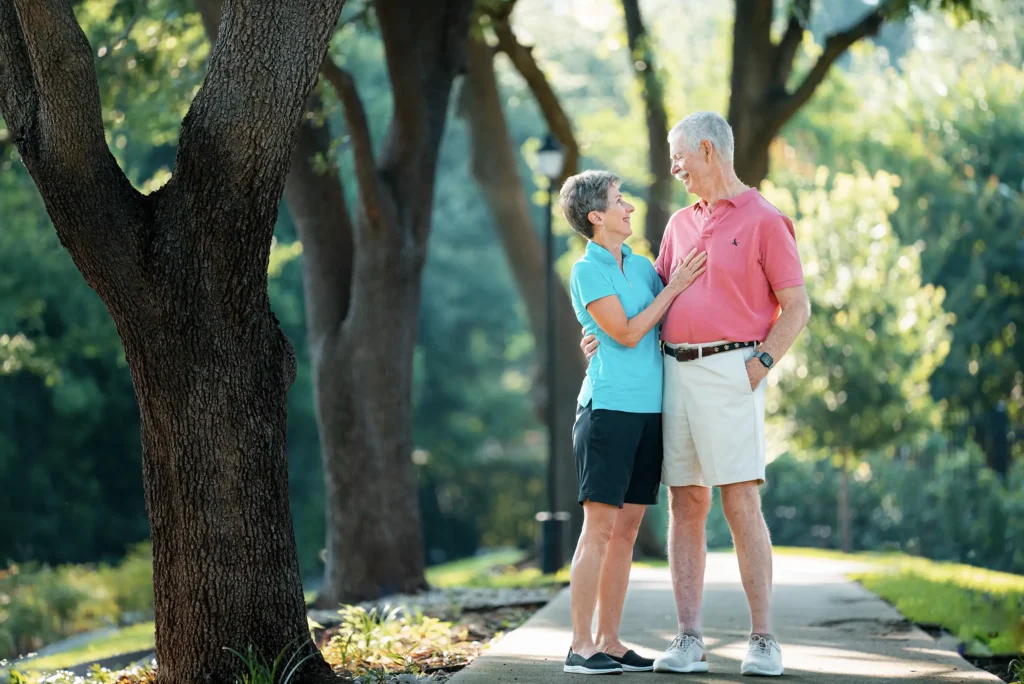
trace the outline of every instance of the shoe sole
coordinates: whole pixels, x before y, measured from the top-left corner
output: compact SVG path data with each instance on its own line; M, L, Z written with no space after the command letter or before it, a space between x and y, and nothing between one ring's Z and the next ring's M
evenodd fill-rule
M763 676L767 677L780 676L784 674L784 668L780 668L777 670L765 670L755 666L753 667L745 668L741 669L741 675L746 676Z
M564 673L591 675L615 675L623 673L623 669L619 668L611 669L592 669L582 666L575 666L563 665L563 671Z
M705 673L709 672L709 664L705 661L700 661L685 667L674 666L656 662L653 667L653 672L682 674L697 673Z
M654 670L653 664L650 666L632 666L624 664L623 663L622 668L624 672L650 672Z

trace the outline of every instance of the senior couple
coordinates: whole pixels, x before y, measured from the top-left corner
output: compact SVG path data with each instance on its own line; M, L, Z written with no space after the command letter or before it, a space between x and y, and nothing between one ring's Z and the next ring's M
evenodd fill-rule
M634 208L622 196L616 176L604 171L589 171L569 178L561 189L560 201L565 218L587 241L586 252L573 266L570 283L572 301L585 335L581 344L591 362L579 396L573 439L584 525L572 563L571 592L573 639L563 670L581 674L614 674L641 671L692 673L709 671L701 629L701 608L706 555L705 526L712 499L710 487L720 487L723 508L731 530L753 625L741 674L772 676L783 674L782 655L771 625L772 549L757 490L765 478L764 410L767 373L789 348L808 320L809 308L792 222L736 176L733 165L734 140L730 126L720 115L700 111L681 120L670 133L671 172L700 200L670 217L655 265L623 244L632 233L630 218ZM618 634L631 565L633 544L646 506L657 503L660 482L669 487L670 515L668 551L679 631L665 652L653 662L624 647ZM596 609L597 633L591 632Z

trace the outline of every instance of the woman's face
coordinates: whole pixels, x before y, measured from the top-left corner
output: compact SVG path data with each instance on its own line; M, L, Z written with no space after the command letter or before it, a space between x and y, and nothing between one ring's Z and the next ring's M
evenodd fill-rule
M607 206L605 211L596 213L601 217L603 230L606 234L620 237L624 240L632 235L630 214L635 211L635 207L626 201L623 197L618 186L613 184L609 186L607 193Z

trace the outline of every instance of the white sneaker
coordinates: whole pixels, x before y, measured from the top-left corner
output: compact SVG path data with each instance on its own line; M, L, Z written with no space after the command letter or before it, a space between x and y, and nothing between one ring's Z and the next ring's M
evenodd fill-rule
M654 661L654 671L666 673L703 673L709 671L709 666L706 660L706 651L703 641L698 637L685 634L676 636L667 650Z
M780 646L773 638L760 635L751 635L747 654L741 665L741 675L768 676L779 676L783 674L782 655Z

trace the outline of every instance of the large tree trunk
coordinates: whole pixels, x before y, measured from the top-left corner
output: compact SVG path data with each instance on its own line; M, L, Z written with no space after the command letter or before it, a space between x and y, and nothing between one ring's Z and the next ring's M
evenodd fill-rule
M649 242L652 253L657 255L665 228L671 213L672 181L669 145L667 138L669 129L664 102L663 86L657 70L650 38L646 31L637 0L622 0L625 18L631 61L640 84L645 105L648 140L649 183L647 197L647 210L645 224L645 235Z
M419 315L421 281L430 227L437 157L445 123L451 85L463 62L462 49L467 33L471 0L429 0L411 9L399 0L379 0L376 4L395 101L395 116L378 162L373 154L368 123L352 77L328 59L322 69L342 101L352 143L360 201L353 218L346 206L336 166L322 173L315 169L319 155L331 160L329 131L308 118L303 124L286 195L303 244L307 323L323 459L327 505L327 562L318 604L325 607L425 588L423 543L412 454L412 370Z
M773 0L736 0L736 5L732 54L732 69L728 119L733 128L735 139L735 168L740 179L751 186L759 186L769 172L769 149L772 141L782 128L809 100L823 80L834 62L855 42L867 36L876 35L886 16L897 3L882 2L846 30L827 36L822 53L812 67L792 89L789 84L795 57L811 14L811 0L794 0L788 4L788 25L779 43L773 42L770 34L774 8Z
M294 133L341 7L341 0L309 0L285 9L269 5L248 11L227 0L221 36L212 50L208 74L183 124L173 179L154 194L144 197L131 186L106 147L91 49L68 3L61 0L0 0L0 107L26 165L39 188L59 236L85 278L104 301L121 335L140 408L146 497L153 542L158 679L162 682L232 681L242 664L224 649L252 650L270 660L287 647L313 655L301 672L303 680L330 677L330 670L309 639L288 499L285 394L296 372L293 352L270 309L265 278L271 239Z
M525 305L534 339L538 341L538 358L542 359L547 349L539 342L547 339L545 278L548 265L534 226L502 106L494 71L492 51L480 37L468 41L466 80L462 89L461 112L469 124L472 151L471 170L482 190ZM546 416L547 401L556 401L557 448L554 455L556 470L556 503L559 510L570 513L572 521L563 541L564 557L567 561L582 524L582 513L577 502L578 486L571 441L575 402L587 366L579 346L581 333L568 295L559 278L555 280L555 299L557 384L553 392L547 387L537 405L538 415Z

